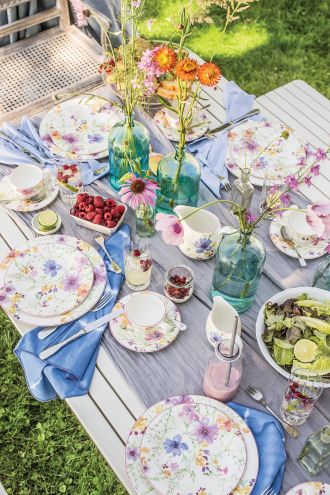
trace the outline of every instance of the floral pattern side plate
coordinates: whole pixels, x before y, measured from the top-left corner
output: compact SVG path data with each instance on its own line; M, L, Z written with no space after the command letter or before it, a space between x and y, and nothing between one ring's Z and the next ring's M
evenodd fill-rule
M154 117L154 121L158 126L167 138L171 141L178 142L180 138L179 132L176 126L168 116L167 109L163 108L156 112ZM186 142L189 142L201 137L207 132L209 126L209 122L208 118L206 114L202 112L198 112L195 117L193 123L193 127L189 129L186 138Z
M22 199L10 201L6 204L6 208L11 210L23 212L27 212L36 211L46 207L55 200L58 194L59 189L54 176L50 172L46 178L45 176L45 195L44 199L35 202L28 199ZM6 196L15 195L15 194L7 176L5 176L0 183L0 191L6 195Z
M202 396L178 396L162 401L149 408L136 422L129 436L126 447L126 467L129 478L134 490L137 495L145 495L154 494L155 490L146 477L148 473L148 466L145 461L145 453L141 447L142 441L148 430L150 424L158 415L172 407L178 405L182 405L181 413L191 419L195 418L195 407L201 404L217 409L224 416L222 420L225 428L230 432L233 428L240 430L245 443L247 461L245 467L244 471L236 487L231 493L231 495L249 495L253 489L258 475L258 451L255 440L251 431L239 415L226 405L218 401ZM206 458L202 456L197 459L196 469L200 472L204 473L203 478L207 479L208 474L205 468L207 464ZM192 493L203 495L208 492L202 490L198 491L197 490ZM163 474L167 474L166 467ZM201 490L206 485L201 485ZM219 491L217 495L221 495Z
M283 178L289 174L295 174L305 162L306 158L306 154L303 141L299 138L295 132L291 131L288 139L281 138L276 139L283 131L288 130L286 126L265 120L259 122L255 122L250 120L228 132L228 149L227 158L225 163L227 168L236 176L240 175L240 171L245 165L245 161L251 168L251 182L256 185L262 186L266 171L268 183L281 184ZM276 140L258 157L258 155L264 147L268 146L272 139Z
M322 482L314 481L310 481L312 482L308 482L302 483L293 488L288 491L286 495L330 495L330 485L326 483Z
M132 351L145 353L158 351L170 345L176 338L180 331L173 323L173 319L180 321L181 319L179 311L176 305L163 295L157 294L163 301L166 309L165 326L155 326L144 329L131 325L124 314L112 320L109 324L110 331L115 339L124 347ZM114 310L124 308L132 295L126 296L116 303Z
M294 249L285 242L281 235L281 231L280 231L282 224L281 218L277 218L270 222L269 233L271 239L274 244L280 251L289 256L294 258L298 258L297 254ZM323 241L318 242L320 243L315 244L308 242L301 244L297 245L297 246L302 257L307 260L317 258L322 256L327 253L325 250L328 243ZM284 212L283 215L284 216L288 214L288 212Z
M70 100L66 101L53 107L44 117L40 123L39 134L45 145L53 154L66 157L69 149L77 153L80 159L103 158L108 155L108 147L107 142L108 136L108 132L123 116L120 110L110 103L101 98L96 97L92 98L85 96L80 96ZM70 119L67 121L68 114Z
M42 244L17 253L17 255L12 261L5 275L5 283L2 290L8 294L17 294L17 311L36 316L57 316L72 310L83 302L91 291L94 278L92 265L86 256L72 247L61 244ZM8 300L3 303L4 310L12 304Z
M38 247L38 249L47 244L63 244L73 248L87 257L93 268L94 279L92 289L84 301L78 306L72 310L58 316L38 317L18 312L18 304L20 297L18 293L12 293L8 294L5 290L0 290L0 304L6 304L6 310L10 315L19 320L32 325L57 326L74 320L82 316L94 307L100 298L104 290L106 283L106 269L102 258L96 250L89 244L83 240L79 240L73 237L62 235L49 235L51 236L38 237L27 242L17 250L12 250L0 263L0 286L4 285L6 273L13 260L18 256L20 252L30 248Z

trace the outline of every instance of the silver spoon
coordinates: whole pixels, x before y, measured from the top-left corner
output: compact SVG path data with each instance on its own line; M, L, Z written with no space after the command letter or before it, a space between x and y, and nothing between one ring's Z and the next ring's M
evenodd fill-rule
M295 242L293 240L290 236L285 226L281 226L280 232L283 239L296 253L298 257L299 262L302 267L306 267L307 265L306 261L305 260L301 255L299 251L296 246Z
M118 264L115 262L107 250L103 236L99 235L94 237L96 243L101 246L101 247L107 256L110 261L111 265L112 268L115 273L122 273L122 271Z

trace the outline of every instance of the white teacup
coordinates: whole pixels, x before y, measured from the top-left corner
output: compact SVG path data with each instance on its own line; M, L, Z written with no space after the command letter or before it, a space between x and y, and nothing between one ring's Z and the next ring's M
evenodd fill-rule
M317 237L315 233L311 228L307 222L306 217L306 212L302 211L294 210L290 210L285 213L282 218L282 221L286 228L289 234L295 243L300 244L310 243L314 241Z
M45 192L44 175L43 170L37 166L31 165L21 165L17 167L10 173L9 178L10 183L17 195L18 195L25 199L42 196Z
M126 305L125 314L130 324L143 328L151 327L161 323L165 316L166 310L163 300L157 295L147 292L141 292L141 293L133 295L129 299Z

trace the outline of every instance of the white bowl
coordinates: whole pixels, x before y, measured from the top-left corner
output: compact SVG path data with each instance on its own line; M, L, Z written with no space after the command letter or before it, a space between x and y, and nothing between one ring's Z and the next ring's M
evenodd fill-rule
M70 213L71 219L72 217L77 224L90 229L96 231L100 232L106 235L111 235L116 232L116 231L122 223L127 211L127 206L119 201L115 200L117 199L111 198L116 201L116 204L119 204L125 207L125 210L119 221L115 227L111 228L102 225L94 224L90 221L79 218ZM105 200L109 198L102 197Z
M264 309L266 304L271 301L271 302L281 304L286 300L291 298L295 298L304 293L307 293L310 298L321 301L328 300L330 301L330 292L325 290L314 287L299 287L295 288L291 288L277 293L268 300L260 309L256 322L256 336L259 347L264 357L269 364L283 376L288 379L290 374L275 362L262 338L265 329L264 318ZM330 383L324 383L323 388L330 388Z
M158 295L147 292L142 292L138 294L132 295L127 302L125 310L126 317L132 325L145 328L155 326L163 320L166 310L164 302Z

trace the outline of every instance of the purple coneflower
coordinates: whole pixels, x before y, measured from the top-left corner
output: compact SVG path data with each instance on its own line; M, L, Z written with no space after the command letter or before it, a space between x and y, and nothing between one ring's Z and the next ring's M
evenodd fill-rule
M132 173L129 177L123 184L121 188L119 193L123 202L128 204L131 208L135 210L142 204L154 206L156 199L156 192L159 188L157 184L152 180L140 177Z

